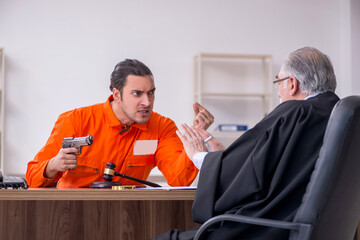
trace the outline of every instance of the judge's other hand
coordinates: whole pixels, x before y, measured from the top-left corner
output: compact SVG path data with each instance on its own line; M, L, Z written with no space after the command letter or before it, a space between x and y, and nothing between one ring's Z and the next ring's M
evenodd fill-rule
M207 143L209 146L211 150L211 152L215 151L219 151L227 149L226 148L224 145L209 133L205 130L201 128L197 127L195 127L195 128L202 138L205 139L205 140L210 138L211 139L207 141Z
M206 130L214 121L214 118L212 114L205 108L198 103L196 101L193 105L193 108L195 113L195 117L193 122L193 126L197 126Z
M47 167L46 165L45 173L45 177L49 178L53 178L59 171L63 171L76 168L78 163L77 158L78 158L77 154L78 150L77 148L67 148L63 149L63 148L59 151L58 155L53 158L49 160Z
M194 155L199 152L206 152L208 151L203 139L193 126L191 127L190 127L186 124L181 124L180 129L181 127L181 133L178 129L176 132L178 136L181 140L183 144L186 153L188 157L192 160Z

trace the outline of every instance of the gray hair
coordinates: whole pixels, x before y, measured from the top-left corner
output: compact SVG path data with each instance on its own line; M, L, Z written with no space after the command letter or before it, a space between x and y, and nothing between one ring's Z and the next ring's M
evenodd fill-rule
M322 92L330 91L334 92L336 88L336 78L332 64L328 56L324 54L316 48L310 47L304 47L293 52L289 54L288 58L284 62L282 66L281 71L284 75L289 76L293 76L300 82L299 87L300 91L306 94L312 94Z

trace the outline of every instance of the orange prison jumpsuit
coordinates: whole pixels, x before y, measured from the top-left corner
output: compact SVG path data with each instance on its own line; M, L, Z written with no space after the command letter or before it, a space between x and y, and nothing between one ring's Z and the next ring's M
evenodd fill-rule
M182 143L176 134L177 127L171 119L164 117L154 111L146 124L135 123L130 126L130 130L119 133L125 126L121 124L114 114L110 104L113 99L111 95L106 102L66 112L60 115L45 146L38 152L34 159L28 163L26 179L30 187L43 187L52 186L58 181L57 188L70 188L87 187L94 181L103 181L103 173L107 162L116 163L116 171L129 176L146 180L155 165L164 175L169 185L174 186L186 186L191 184L197 175L198 171L184 151ZM57 155L62 145L63 137L83 137L91 134L94 138L92 145L82 147L82 152L78 157L78 166L73 170L68 170L61 172L51 179L44 177L44 172L49 160ZM124 185L138 185L140 183L114 176L112 181L119 181ZM139 147L140 151L134 151L134 145Z

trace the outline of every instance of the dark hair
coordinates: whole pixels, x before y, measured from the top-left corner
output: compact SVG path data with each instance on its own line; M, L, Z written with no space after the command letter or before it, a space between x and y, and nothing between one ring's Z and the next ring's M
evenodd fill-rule
M119 90L122 97L122 91L124 86L125 86L127 78L130 75L143 76L149 76L153 77L151 70L143 63L135 59L127 59L121 62L120 62L115 66L114 70L111 75L110 82L110 87L109 85L111 92L115 88Z

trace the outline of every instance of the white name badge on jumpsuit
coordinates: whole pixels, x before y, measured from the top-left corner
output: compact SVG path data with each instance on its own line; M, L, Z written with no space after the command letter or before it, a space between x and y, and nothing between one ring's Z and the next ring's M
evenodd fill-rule
M133 151L133 155L147 155L154 154L157 148L158 144L158 140L136 140L134 146Z

